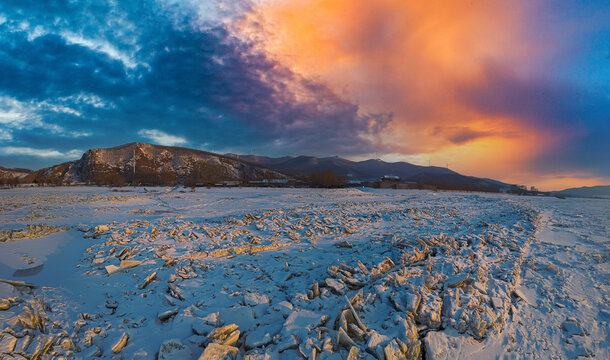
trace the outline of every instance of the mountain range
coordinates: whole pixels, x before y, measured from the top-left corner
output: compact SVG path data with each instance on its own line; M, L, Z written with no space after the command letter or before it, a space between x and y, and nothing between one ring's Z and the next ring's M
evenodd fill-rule
M180 147L163 146L144 143L131 143L105 149L91 149L85 152L79 160L71 161L34 171L23 169L10 169L0 168L0 177L3 173L21 178L23 182L56 183L139 184L214 184L220 182L258 183L270 180L281 183L296 178L306 183L313 173L329 170L342 175L351 183L360 183L378 181L383 177L389 175L398 176L403 181L449 189L466 190L499 191L509 189L511 185L489 179L466 176L444 167L414 165L406 162L387 162L377 159L361 161L352 161L337 156L320 158L311 156L285 157L275 158L255 155L219 154Z
M359 181L373 181L378 180L385 175L393 175L398 176L403 179L412 179L423 174L434 175L460 175L455 172L447 168L430 166L430 167L419 166L405 162L387 162L377 159L372 159L358 162L345 159L337 156L320 158L310 156L286 157L274 158L262 156L250 155L246 155L226 154L226 156L273 168L288 173L296 175L306 175L314 171L331 170L335 172L345 174L351 179Z
M331 170L336 173L345 174L351 182L365 182L378 181L384 176L391 175L400 177L402 181L417 183L426 183L443 187L443 185L457 187L458 189L479 188L508 189L511 185L490 179L462 175L445 167L427 166L420 166L405 162L387 162L377 159L372 159L361 161L351 161L337 156L320 158L311 156L285 157L276 158L252 155L225 154L229 157L246 161L250 163L266 166L296 176L306 176L316 171Z

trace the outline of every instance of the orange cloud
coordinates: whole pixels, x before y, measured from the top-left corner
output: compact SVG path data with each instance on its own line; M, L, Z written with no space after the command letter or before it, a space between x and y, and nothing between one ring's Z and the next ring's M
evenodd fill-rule
M495 176L500 179L522 178L517 173L525 174L524 163L553 142L561 141L561 136L531 124L530 119L493 114L463 100L462 89L485 83L490 67L501 67L508 70L512 76L527 78L544 59L545 47L531 41L526 22L526 9L522 3L490 0L445 1L441 0L415 1L391 0L265 0L234 26L235 34L258 44L260 50L301 76L322 81L338 94L358 104L361 112L391 112L394 119L375 141L382 152L433 159L435 163L450 163L455 170L479 176Z

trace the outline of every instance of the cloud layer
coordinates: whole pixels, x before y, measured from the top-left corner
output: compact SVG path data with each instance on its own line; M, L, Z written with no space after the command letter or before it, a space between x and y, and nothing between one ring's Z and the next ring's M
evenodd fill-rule
M304 77L324 79L333 91L343 94L367 111L385 111L394 114L391 123L381 131L379 149L398 158L413 154L441 165L449 162L458 170L482 176L492 176L511 181L537 182L538 176L610 176L610 163L598 155L610 152L610 145L592 139L610 137L607 126L610 101L608 87L592 86L594 74L587 74L588 80L585 84L574 82L568 71L577 63L582 66L583 41L594 35L610 38L608 30L601 30L599 8L586 6L576 9L563 5L515 1L508 4L503 1L438 1L414 2L394 0L369 1L363 0L271 0L263 2L235 27L245 39L254 39L262 51ZM589 25L578 24L569 16L577 11L579 16L592 15Z
M110 146L137 140L210 149L241 151L251 150L272 155L302 152L318 154L335 153L349 155L376 148L374 135L389 122L392 114L360 112L358 105L344 99L330 90L323 82L307 79L253 49L253 44L235 37L221 20L202 18L195 4L163 2L133 5L91 2L42 4L38 2L9 2L0 5L2 17L0 45L3 53L0 64L0 123L3 138L10 139L13 146L38 148L55 146L58 155L73 147ZM3 164L17 160L0 155ZM49 163L32 160L33 165ZM61 137L71 137L70 145Z
M159 0L154 2L58 1L51 2L4 0L0 5L0 158L1 165L41 167L76 156L75 149L112 146L136 140L220 151L247 152L279 156L300 154L380 157L449 163L458 171L510 181L543 184L556 178L602 182L610 179L610 165L603 155L609 152L608 141L609 86L602 79L610 74L582 70L593 59L609 67L610 59L586 48L604 43L609 36L597 6L550 6L544 3L488 1L429 1L425 2L346 0L181 1ZM586 26L571 17L576 12L591 19Z

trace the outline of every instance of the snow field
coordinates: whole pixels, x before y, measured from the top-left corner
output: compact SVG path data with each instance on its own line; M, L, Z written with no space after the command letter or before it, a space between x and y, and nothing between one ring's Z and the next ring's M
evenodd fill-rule
M26 283L1 284L0 291L0 351L6 358L83 357L185 359L227 358L266 359L350 359L455 358L608 357L608 305L608 204L601 201L540 199L497 195L409 191L285 189L199 189L194 193L172 189L124 189L122 193L98 188L61 188L53 189L18 189L0 193L2 230L0 278Z

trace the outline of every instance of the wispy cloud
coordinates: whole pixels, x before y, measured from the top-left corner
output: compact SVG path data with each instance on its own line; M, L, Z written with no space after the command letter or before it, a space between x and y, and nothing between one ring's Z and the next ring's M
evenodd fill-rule
M95 94L79 93L80 94L62 97L56 99L60 102L65 103L69 103L82 105L83 104L91 106L98 109L111 109L117 106L110 101L105 100L99 96Z
M159 130L153 129L142 129L138 131L138 135L154 142L161 145L171 146L187 144L189 142L185 138L169 134Z
M9 130L5 129L4 129L0 127L0 140L6 140L8 141L13 139L12 134Z
M67 129L57 123L49 122L48 116L44 116L50 112L62 115L63 114L76 117L81 117L83 113L73 108L60 103L66 101L51 100L35 101L37 100L25 101L20 101L12 97L0 95L0 129L6 133L10 133L20 130L43 129L53 134L72 137L91 136L89 132L73 129Z
M126 51L119 50L116 46L104 39L89 38L79 34L65 31L60 34L68 44L74 44L85 47L93 51L103 54L113 59L121 62L127 69L135 69L138 65L149 66L144 62L138 62L136 59L134 54Z
M21 147L5 146L0 148L0 155L22 155L43 158L63 159L70 158L76 158L80 157L84 151L75 149L67 151L61 151L54 149L39 149L28 147Z
M0 124L8 128L19 129L33 124L35 126L40 124L38 117L35 117L27 103L21 102L14 98L7 96L0 96Z

